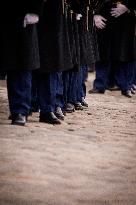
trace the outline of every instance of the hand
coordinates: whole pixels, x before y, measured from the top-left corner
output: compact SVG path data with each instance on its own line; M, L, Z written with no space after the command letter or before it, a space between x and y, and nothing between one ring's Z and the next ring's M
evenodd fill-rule
M105 22L108 20L106 19L102 16L100 15L94 15L93 20L94 20L94 24L97 28L101 29L105 28L106 24Z
M76 20L80 20L82 18L82 14L77 14L76 16Z
M126 12L130 11L129 10L126 6L120 3L118 3L116 8L112 8L111 11L111 16L112 16L116 18L125 13Z
M29 24L33 24L38 23L39 19L38 15L30 13L31 14L27 14L25 15L23 24L24 28Z

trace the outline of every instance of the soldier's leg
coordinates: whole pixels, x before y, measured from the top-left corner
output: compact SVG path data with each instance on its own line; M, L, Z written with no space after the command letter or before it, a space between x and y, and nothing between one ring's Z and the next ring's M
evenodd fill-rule
M7 72L7 84L8 96L10 113L11 113L12 124L23 125L25 125L27 116L28 116L30 110L31 104L31 82L32 78L31 71L18 71L14 70L16 71Z

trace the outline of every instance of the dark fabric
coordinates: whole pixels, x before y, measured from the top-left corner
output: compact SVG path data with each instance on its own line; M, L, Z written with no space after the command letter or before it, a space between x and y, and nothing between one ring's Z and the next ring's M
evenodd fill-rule
M0 80L5 80L6 78L6 72L0 72Z
M89 4L89 1L84 0L80 0L77 2L80 2L80 11L79 11L82 15L82 17L78 22L78 27L80 43L80 66L82 66L86 65L90 66L98 60L98 50L97 45L96 34L95 30L93 26L93 20L92 9ZM77 9L79 10L79 8Z
M136 61L135 64L134 69L134 73L133 84L135 84L136 86Z
M120 63L115 66L115 78L117 86L123 91L126 91L131 89L132 87L134 76L134 74L135 62L130 62L132 63Z
M78 79L79 75L79 72L76 72L72 70L68 71L63 72L63 78L64 94L64 100L65 104L69 103L73 103L74 104L78 102L78 89L81 89L79 88L78 87L78 83L79 83Z
M61 77L59 72L55 72L53 73L39 74L38 77L38 92L39 104L41 113L52 112L54 112L57 105L58 99L57 100L58 95L61 95L62 91Z
M132 10L132 11L136 9L136 1L132 0L120 0L122 1L114 0L100 0L96 1L94 0L90 2L90 5L93 9L93 13L95 14L99 14L103 11L105 12L103 13L109 16L109 9L110 9L112 4L114 4L115 7L117 3L121 3L127 6L128 9Z
M62 73L63 83L63 90L64 104L65 106L68 102L68 97L69 83L69 71L65 71Z
M83 65L80 69L79 73L78 71L77 84L77 102L81 102L83 97L84 97L85 93L84 92L85 90L83 89L85 89L83 81Z
M40 72L47 72L47 73L59 71L68 70L74 67L75 66L75 62L73 62L73 60L71 50L69 26L69 21L68 23L70 13L66 13L68 8L65 8L65 14L64 12L61 0L47 0L44 4L44 5L41 18L39 23L38 30L39 38L40 58L41 65Z
M56 97L56 103L55 107L61 107L63 110L64 106L64 102L63 91L64 91L63 84L62 72L57 72L57 82Z
M3 1L1 6L0 9L0 17L2 18L1 20L1 24L8 23L6 24L12 25L10 24L14 25L16 20L17 23L18 22L23 22L23 21L25 14L30 13L35 13L39 15L40 15L42 7L43 0L23 0L17 1L5 0L7 1Z
M131 10L136 10L136 1L132 0L126 0L125 3L127 7Z
M134 8L130 13L126 13L117 18L113 17L111 17L110 12L112 7L115 7L115 4L112 3L116 1L108 0L109 1L104 0L103 7L99 10L99 14L103 16L107 19L106 26L104 29L97 29L98 45L100 57L100 61L106 62L109 61L122 61L120 62L133 61L136 57L136 50L134 44L135 24ZM121 2L127 5L132 1L131 0L125 1L125 0Z
M13 2L9 0L7 0L1 5L0 12L1 25L0 40L1 49L0 50L0 70L8 70L19 69L17 70L35 69L39 67L39 58L38 43L36 25L29 25L25 28L23 28L23 22L24 18L27 13L34 13L39 14L40 10L41 2L40 0L31 0L29 1L25 0L15 1Z
M88 67L85 65L81 67L81 76L82 82L81 80L82 84L82 93L81 97L84 97L85 99L86 95L86 83L88 76Z
M8 96L10 112L11 114L15 114L19 113L24 115L27 116L31 107L31 82L32 78L31 71L17 71L11 72L13 71L8 71L7 74L7 84Z
M39 105L38 90L38 81L37 77L38 73L37 70L33 70L35 71L32 71L32 82L31 97L31 111L38 111L39 109Z
M70 6L66 6L65 10L65 14L67 21L66 20L67 24L67 31L69 38L69 40L70 52L73 64L73 68L71 69L75 69L73 70L78 71L80 67L80 42L79 44L80 38L79 40L78 24L76 18L76 13L71 12L72 10L71 3Z
M124 63L120 62L122 63L116 63L112 64L110 63L106 64L98 63L96 65L96 77L93 85L94 87L95 88L101 91L105 91L108 88L109 84L109 78L110 72L114 70L114 77L113 75L114 82L122 91L126 91L131 89L133 82L134 76L135 62Z
M115 75L115 69L113 66L109 73L108 87L108 88L112 87L111 88L115 86L116 86Z
M91 28L88 30L86 30L86 24L84 23L84 19L82 19L78 22L79 34L80 50L80 66L88 65L90 68L97 60L98 62L99 57L98 50L97 42L95 29Z
M80 60L80 67L83 65L87 65L89 66L93 64L96 60L97 58L96 54L99 54L95 51L97 50L97 45L95 39L94 31L92 28L93 23L92 20L93 18L91 10L89 10L89 1L87 0L69 0L72 9L76 14L80 14L83 16L79 19L81 20L77 20L78 26L78 30L79 42L79 46L80 56L79 54Z
M96 63L95 70L96 70L96 74L95 79L93 85L94 88L100 90L98 91L102 91L102 92L106 90L108 87L109 81L108 83L109 77L109 76L111 69L111 63L104 64L102 63Z
M74 71L79 71L81 62L80 59L81 61L80 45L79 30L78 25L78 21L76 19L76 13L72 13L74 14L68 15L68 30L69 36L70 50L72 58L72 60L74 67L73 66ZM70 14L70 10L68 13Z

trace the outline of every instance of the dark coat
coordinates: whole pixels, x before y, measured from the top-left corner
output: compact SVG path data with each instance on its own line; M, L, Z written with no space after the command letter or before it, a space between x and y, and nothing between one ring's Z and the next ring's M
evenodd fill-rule
M49 72L63 71L71 69L78 67L78 63L79 63L77 59L78 53L76 49L75 51L77 44L76 46L77 41L75 41L76 30L74 30L76 25L72 23L70 19L70 12L69 7L65 7L65 9L63 9L62 0L47 0L44 4L44 5L40 21L38 25L39 42L40 56L40 63L41 65L40 72L46 72L51 73ZM73 22L73 17L72 20ZM72 33L75 32L74 34Z
M116 61L125 62L132 61L136 59L136 51L134 45L135 25L134 8L132 8L131 0L124 0L123 4L127 5L127 6L131 5L131 10L128 14L127 12L119 17L118 18L112 17L111 18L110 11L113 6L114 5L112 0L104 0L103 6L101 8L97 13L103 16L107 19L106 26L103 30L99 29L97 30L98 44L99 49L100 61L104 62L111 61L118 62Z
M42 1L38 0L26 0L12 1L8 0L3 2L0 9L1 28L0 35L0 68L1 71L5 70L9 70L22 69L22 70L27 69L31 70L39 67L39 58L38 43L36 25L29 25L25 28L23 27L23 23L25 15L28 13L34 13L39 14L40 12Z
M78 9L81 14L82 14L82 18L78 22L80 47L80 60L81 66L84 65L88 65L89 67L97 61L98 57L98 53L97 42L95 29L93 27L93 18L92 11L88 2L90 1L80 0L81 4L80 5L80 10Z
M81 56L80 50L81 52L80 47L80 38L79 34L78 21L76 19L76 15L77 15L73 9L73 7L71 3L70 2L70 7L67 12L67 16L68 30L69 40L71 56L72 56L72 61L74 66L73 69L75 71L79 71L81 62L80 59L80 54ZM72 13L69 12L73 11L72 12Z

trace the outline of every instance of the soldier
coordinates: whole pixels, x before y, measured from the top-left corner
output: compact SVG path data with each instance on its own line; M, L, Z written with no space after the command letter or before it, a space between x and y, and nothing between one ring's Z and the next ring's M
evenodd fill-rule
M66 108L65 108L67 112L72 112L75 110L73 109L79 110L83 110L84 106L88 106L86 102L85 101L86 91L86 87L85 82L87 78L88 70L88 66L92 65L94 63L97 56L96 53L97 48L95 44L94 33L92 25L92 11L90 1L86 0L81 0L77 1L72 1L70 2L72 9L73 13L76 17L77 31L73 31L77 33L78 45L80 53L79 54L79 62L80 66L77 70L71 71L67 73L64 73L64 78L68 78L65 81L66 85L64 86L67 88L66 95L65 100L66 98Z
M80 67L80 54L79 35L78 30L77 15L78 11L76 10L80 8L80 5L78 1L77 0L71 1L69 0L68 3L69 3L68 16L67 14L69 29L70 43L70 47L73 63L74 61L74 65L73 69L63 72L64 93L65 109L66 112L72 112L76 109L82 109L82 106L78 106L77 101L78 80L78 74Z
M64 71L72 69L77 66L77 62L73 58L71 51L70 42L71 39L69 33L69 28L67 15L69 15L69 6L66 1L62 0L47 0L44 4L41 18L39 22L38 29L39 40L40 62L41 64L38 77L38 90L39 94L40 114L40 122L44 122L54 124L59 124L61 123L60 119L64 119L64 115L62 111L63 107L63 93L62 72Z
M9 106L10 112L11 114L12 124L19 125L25 125L28 113L29 113L31 98L31 70L39 68L39 55L37 34L36 25L39 19L38 15L41 9L42 1L38 0L31 1L22 0L14 2L8 0L3 3L1 7L0 17L1 21L1 30L0 34L1 48L1 52L0 71L6 71L7 75L7 83Z
M78 23L79 32L80 46L80 70L79 75L80 75L79 79L80 85L78 85L79 88L81 84L81 89L79 90L78 91L79 100L81 104L81 105L86 107L88 106L86 102L85 103L86 91L86 87L85 83L87 79L88 71L88 67L90 67L95 63L98 58L98 53L96 41L96 34L93 25L93 12L92 8L93 6L93 2L89 0L84 0L86 1L80 0L81 4L81 9L82 17Z
M90 90L89 93L104 93L108 86L109 76L110 70L114 68L114 76L117 86L121 89L121 93L127 97L132 97L132 93L131 86L132 88L133 70L135 65L136 53L134 46L135 22L134 12L135 6L135 2L131 0L124 0L120 1L112 0L102 0L95 11L94 19L94 23L97 30L98 46L100 58L96 65L96 78L94 82L94 86L93 90Z

